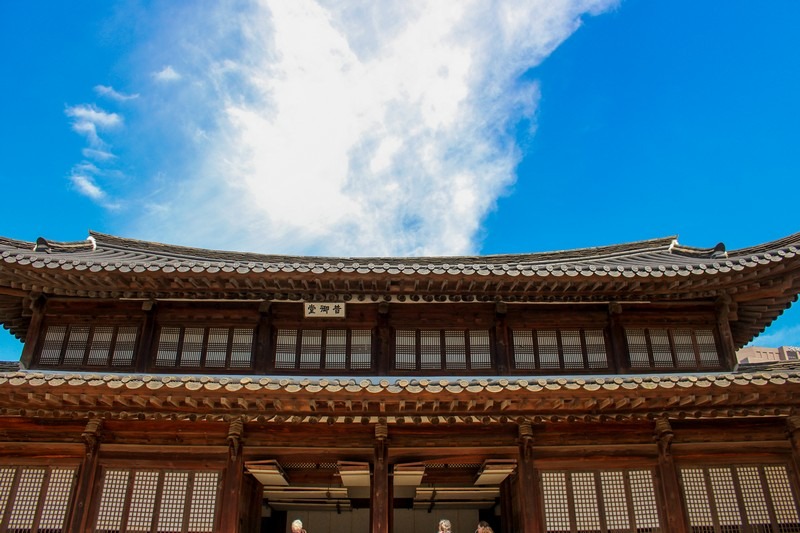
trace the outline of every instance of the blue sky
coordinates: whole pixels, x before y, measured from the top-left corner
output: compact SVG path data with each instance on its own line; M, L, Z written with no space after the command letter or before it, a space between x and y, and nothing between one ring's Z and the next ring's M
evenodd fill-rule
M544 251L601 245L675 235L684 245L710 247L721 241L734 250L799 232L797 203L800 171L800 34L793 25L800 17L800 1L625 0L450 2L296 0L292 2L44 1L0 2L0 73L0 175L6 191L0 235L20 239L82 240L90 229L135 238L210 248L321 255L440 255ZM800 344L800 306L793 307L755 341L760 345ZM17 359L21 344L0 334L0 359Z

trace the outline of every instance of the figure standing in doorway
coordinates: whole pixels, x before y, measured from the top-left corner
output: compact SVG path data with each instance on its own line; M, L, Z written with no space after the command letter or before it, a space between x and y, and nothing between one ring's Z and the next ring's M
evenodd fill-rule
M292 522L291 527L291 533L307 533L305 529L303 528L303 524L301 520L297 519Z
M493 530L489 524L485 521L480 521L477 526L476 531L475 533L494 533Z

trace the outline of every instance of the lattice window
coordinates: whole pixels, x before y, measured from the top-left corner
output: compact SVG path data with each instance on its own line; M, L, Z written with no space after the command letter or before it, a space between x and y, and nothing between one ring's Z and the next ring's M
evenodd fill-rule
M521 370L556 371L608 369L608 362L605 335L602 329L578 329L570 330L539 329L535 330L512 330L512 339L514 369Z
M458 369L465 370L467 367L467 340L463 332L457 331L445 331L445 367L449 369Z
M293 369L296 365L296 354L297 348L298 330L292 329L280 329L277 333L276 347L275 364L276 369Z
M571 531L572 515L570 501L568 496L567 477L567 473L563 472L542 472L542 477L544 508L546 527L548 531L559 532Z
M680 470L683 495L692 532L702 533L729 533L743 531L766 532L800 532L800 511L789 478L787 467L783 465L738 465L727 467L687 467Z
M98 325L81 325L53 325L46 327L41 350L38 357L38 366L99 367L105 366L120 367L131 367L139 331L138 326Z
M538 348L539 368L544 369L556 369L561 368L559 353L558 338L558 331L554 330L537 330L535 334Z
M715 367L720 365L720 361L715 339L712 331L705 329L703 330L695 330L695 335L697 348L696 352L699 353L700 366L707 367Z
M634 369L712 368L719 368L721 364L714 333L711 329L700 329L678 328L674 329L656 328L626 328L626 335L630 365Z
M548 532L640 532L659 532L660 527L653 475L650 470L613 470L609 471L583 471L571 472L545 471L541 473L541 479L544 507L545 526Z
M584 351L582 345L581 332L576 330L567 330L561 332L562 349L564 365L565 369L583 369L587 366L584 360Z
M299 369L330 370L368 370L372 368L372 330L329 329L278 329L276 341L275 368L288 370Z
M469 331L469 341L470 367L474 370L488 370L492 368L491 343L489 332L480 330Z
M691 368L697 366L697 361L694 350L693 334L691 330L687 329L677 329L672 331L672 335L677 359L677 366L683 368Z
M209 328L208 336L205 365L210 368L224 368L226 365L226 361L228 353L228 344L231 337L231 332L226 328Z
M175 367L180 368L219 370L250 369L252 365L255 328L219 327L196 327L164 326L160 328L154 366L161 368Z
M654 329L650 329L650 340L653 357L653 364L655 368L670 368L675 367L672 356L673 352L670 343L670 336L666 330Z
M489 330L485 330L397 329L395 333L394 348L394 370L413 370L436 371L445 370L455 372L461 372L475 370L488 370L494 367Z
M420 359L420 368L426 370L438 370L442 368L442 361L441 330L421 330L419 333Z
M417 368L416 359L416 332L412 330L397 330L395 337L395 369L400 370L414 370Z
M372 332L369 330L351 330L350 361L350 365L352 370L368 370L372 368Z
M220 478L219 472L169 471L159 469L145 470L107 469L103 472L99 504L94 527L95 532L108 533L122 531L162 532L187 531L200 533L213 532L218 509L218 498Z
M606 349L605 336L602 330L583 330L586 347L588 365L590 369L608 369L608 364Z
M0 468L0 526L5 523L8 531L38 531L59 532L64 530L75 482L75 467L49 467L5 466Z
M346 369L347 355L347 332L344 330L328 330L326 337L326 368L333 369Z
M321 363L322 357L322 342L323 330L314 330L304 329L302 332L302 338L300 348L300 369L320 369L322 365Z
M138 471L133 473L133 486L130 493L129 507L127 515L127 525L126 529L132 531L149 531L152 526L154 512L159 489L159 472L155 471Z
M515 368L518 370L534 370L538 368L537 361L536 351L532 332L528 330L522 330L520 331L513 331L513 339Z

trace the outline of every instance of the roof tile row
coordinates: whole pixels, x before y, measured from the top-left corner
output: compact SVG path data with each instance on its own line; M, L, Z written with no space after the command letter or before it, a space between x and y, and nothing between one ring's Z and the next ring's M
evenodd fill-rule
M688 375L567 378L501 379L411 379L379 380L343 378L309 379L200 376L169 376L24 372L0 372L0 389L6 384L13 386L29 385L58 387L62 385L100 387L135 390L143 387L150 390L175 389L236 392L243 389L251 391L283 391L291 393L334 393L344 390L353 393L367 392L372 393L389 392L428 393L460 393L465 391L470 393L512 391L538 392L544 390L590 391L627 389L688 388L728 387L734 385L800 384L800 369L749 373L737 373Z

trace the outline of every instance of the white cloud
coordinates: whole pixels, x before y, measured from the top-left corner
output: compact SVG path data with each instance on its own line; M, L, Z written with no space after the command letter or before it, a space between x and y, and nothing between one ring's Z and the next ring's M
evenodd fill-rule
M174 70L172 66L168 65L158 71L153 73L153 77L158 81L163 82L171 82L176 81L181 79L182 77L178 72Z
M112 128L122 124L122 117L116 113L109 113L93 105L78 105L69 107L65 111L67 115L74 119L78 123L90 123L101 128Z
M98 95L106 97L120 102L134 99L139 98L139 94L127 94L116 91L113 87L109 86L101 85L95 85L94 90Z
M108 193L98 183L98 179L111 178L118 178L122 176L121 172L109 166L117 158L109 149L107 144L99 135L98 131L108 131L120 129L123 124L123 117L116 113L106 111L92 104L86 104L66 107L65 114L70 117L72 130L85 137L88 146L82 149L82 154L85 159L73 166L69 178L75 190L107 209L119 209L119 204L110 201Z
M82 174L73 174L70 178L73 184L80 194L88 197L93 200L98 201L106 200L106 194L94 181L92 177Z
M105 143L98 134L98 130L118 128L122 123L122 117L115 113L109 113L93 105L78 105L65 108L65 113L72 119L71 123L73 131L85 137L93 150L104 151Z
M99 161L106 161L111 160L117 157L112 153L104 150L100 150L91 148L84 148L82 151L83 156L87 158Z
M218 248L253 249L258 251L348 255L461 254L476 252L481 225L499 197L513 182L520 153L514 141L515 126L523 119L532 123L540 95L537 83L522 81L522 74L538 64L580 25L581 17L615 6L615 0L511 0L500 3L473 2L353 1L342 5L328 0L262 1L238 12L228 11L230 4L162 13L165 22L142 50L159 50L155 58L142 53L142 61L183 65L181 75L170 67L141 66L158 81L184 80L180 88L150 101L148 115L154 135L182 134L185 151L164 151L161 162L172 169L146 201L160 209L147 211L130 231L145 238Z

